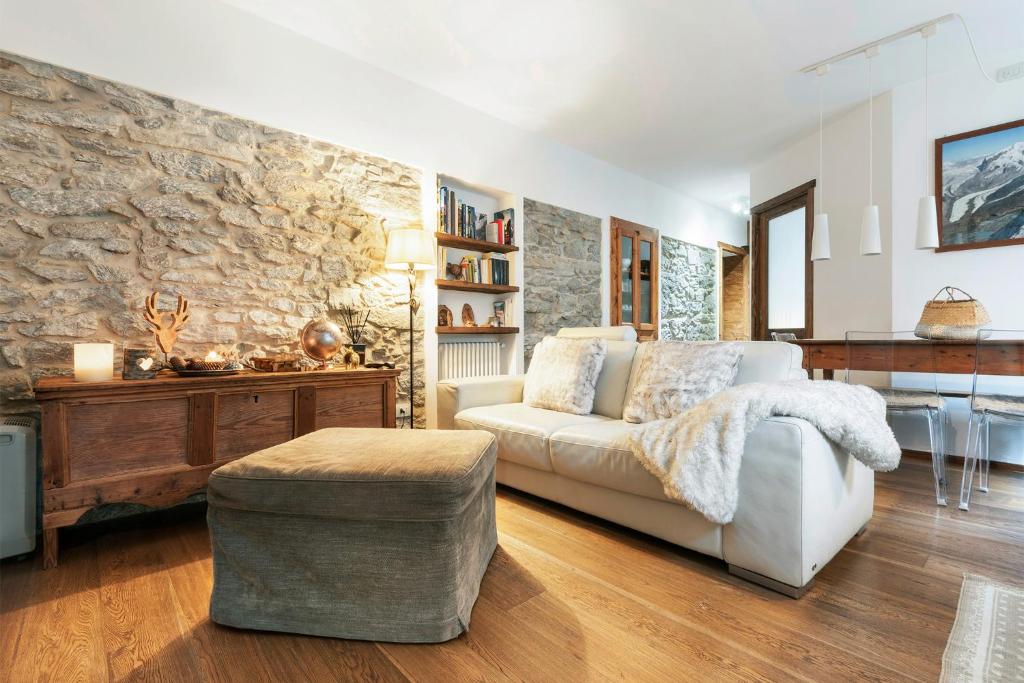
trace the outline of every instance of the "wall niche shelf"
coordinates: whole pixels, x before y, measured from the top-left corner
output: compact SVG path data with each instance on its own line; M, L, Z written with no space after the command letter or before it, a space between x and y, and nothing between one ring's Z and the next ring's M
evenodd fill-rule
M454 248L484 253L506 253L515 252L519 250L517 246L486 241L462 237L442 232L435 232L438 245Z
M498 294L519 292L519 287L512 285L498 285L482 283L476 283L457 280L448 280L438 279L435 284L439 289L460 291Z
M454 335L492 335L515 334L519 333L519 327L500 327L482 326L472 327L450 326L437 326L435 330L437 334Z

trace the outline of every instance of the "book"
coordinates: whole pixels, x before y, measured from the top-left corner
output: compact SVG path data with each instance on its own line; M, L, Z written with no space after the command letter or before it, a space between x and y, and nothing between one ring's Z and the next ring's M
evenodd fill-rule
M440 232L447 232L447 208L448 198L447 200L448 190L447 186L441 186L438 190L438 225L437 230Z
M485 233L485 240L494 243L499 243L498 238L500 227L500 221L491 221L486 224Z
M514 209L510 208L499 211L494 214L496 219L500 217L503 222L503 239L499 241L503 244L513 245L515 243L514 216Z
M450 189L447 194L448 206L446 213L446 232L450 234L455 234L456 220L456 199L455 192Z

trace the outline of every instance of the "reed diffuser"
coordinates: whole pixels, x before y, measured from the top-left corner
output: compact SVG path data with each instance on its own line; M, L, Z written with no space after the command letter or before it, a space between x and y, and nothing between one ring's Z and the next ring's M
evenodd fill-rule
M362 342L362 338L370 313L368 309L364 312L352 306L346 305L338 309L348 333L352 349L359 355L360 365L365 365L366 357L366 344Z

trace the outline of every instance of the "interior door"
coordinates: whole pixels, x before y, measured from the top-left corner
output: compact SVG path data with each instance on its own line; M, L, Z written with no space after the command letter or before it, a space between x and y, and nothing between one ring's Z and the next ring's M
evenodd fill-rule
M814 207L813 202L814 180L752 209L752 236L753 280L751 308L752 330L754 340L771 340L776 335L793 335L800 340L813 336L813 264L810 259Z
M616 325L630 325L634 327L640 340L657 339L659 322L658 283L659 234L656 229L612 217L610 223L611 237L611 324Z

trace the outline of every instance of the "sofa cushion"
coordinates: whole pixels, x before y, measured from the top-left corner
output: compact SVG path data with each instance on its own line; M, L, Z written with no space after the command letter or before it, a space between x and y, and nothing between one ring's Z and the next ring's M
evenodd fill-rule
M637 354L623 411L623 420L636 423L673 417L732 385L737 373L737 367L743 352L742 346L734 342L708 342L655 341L642 344L642 352Z
M593 327L584 327L562 328L558 331L556 336L560 337L577 338L600 338L612 341L630 341L635 342L637 338L635 329L630 325L621 325L619 326Z
M488 431L497 438L498 447L497 458L544 471L552 471L548 445L550 435L564 428L576 425L593 425L610 420L600 415L578 415L531 407L522 402L470 408L455 414L455 424L460 429L478 429Z
M535 346L523 390L523 402L534 407L588 416L592 412L596 385L607 350L607 341L599 338L580 339L548 337Z
M783 342L755 341L757 342L738 342L743 349L743 353L734 382L735 385L754 382L783 381L797 379L804 379L808 376L802 367L802 348L794 344Z
M639 426L618 420L594 424L570 426L559 430L550 437L550 449L553 472L574 480L656 500L667 500L660 482L643 467L633 454L626 439L629 432Z

